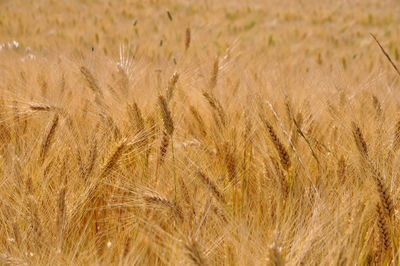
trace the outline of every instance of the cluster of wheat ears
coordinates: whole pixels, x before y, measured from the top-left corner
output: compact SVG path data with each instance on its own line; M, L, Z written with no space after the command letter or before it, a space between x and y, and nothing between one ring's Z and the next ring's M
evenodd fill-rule
M393 67L397 73L388 71L387 78L374 76L364 84L339 85L327 91L319 87L322 83L314 83L315 74L307 82L300 79L308 70L278 80L288 83L280 87L274 79L278 72L265 72L257 57L247 57L234 49L201 57L205 50L195 43L192 28L187 25L181 33L178 62L170 55L166 64L152 49L134 56L122 48L117 63L108 54L98 55L94 49L78 56L54 55L48 51L34 54L14 45L0 51L0 265L329 265L398 265L400 261L399 245L400 241L398 205L400 198L400 116L398 72L395 61L376 39L370 40L385 67ZM173 22L173 15L168 11L167 18ZM288 63L283 69L291 69L294 64Z

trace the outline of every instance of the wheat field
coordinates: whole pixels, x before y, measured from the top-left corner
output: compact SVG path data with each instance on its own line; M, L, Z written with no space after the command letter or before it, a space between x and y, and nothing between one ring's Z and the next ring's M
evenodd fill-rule
M0 265L398 265L400 239L398 206L400 199L400 74L395 66L400 64L400 5L394 0L317 1L261 0L238 1L130 0L57 1L53 0L0 0Z

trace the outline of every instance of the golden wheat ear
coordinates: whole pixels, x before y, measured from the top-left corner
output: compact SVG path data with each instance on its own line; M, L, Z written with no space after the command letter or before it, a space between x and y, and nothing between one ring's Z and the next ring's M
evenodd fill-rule
M111 155L106 161L101 172L100 177L101 179L107 176L112 170L122 155L126 146L126 139L122 139L115 147Z
M170 136L173 134L174 128L174 124L172 118L171 113L168 107L168 104L166 100L163 96L160 95L158 98L158 102L161 113L162 118L165 130Z
M143 196L144 201L149 204L152 204L161 206L166 207L173 211L173 212L183 223L184 219L184 216L182 210L182 209L178 204L167 199L159 196L153 195L147 195Z
M219 67L219 56L215 57L213 67L209 84L209 90L212 94L213 89L216 87L218 79Z
M166 100L168 104L172 99L174 95L175 90L176 88L179 77L179 73L178 72L174 72L172 76L170 78L168 84L166 95Z
M87 82L88 85L91 90L96 93L102 94L102 92L99 86L98 85L96 80L91 72L86 67L82 66L81 68L80 66L80 71L83 76Z
M186 254L187 256L191 261L194 265L201 266L206 265L204 257L197 242L193 240L189 240L188 243L185 244Z
M276 134L274 129L267 119L261 114L260 113L260 117L266 129L273 144L279 155L281 164L283 168L287 171L288 171L291 165L291 162L289 154L287 150L282 143Z
M191 41L191 31L190 27L188 27L186 28L185 37L185 51L187 51L189 49Z
M380 204L378 203L377 202L376 208L377 218L378 238L378 242L376 248L376 259L382 261L383 257L390 251L391 247L391 233L388 227L388 224L383 210Z
M400 119L398 119L395 125L395 130L392 145L393 153L395 153L399 150L400 146Z
M368 158L368 148L367 144L365 140L362 132L358 125L353 121L351 124L352 128L353 135L355 142L357 148L360 154L363 158Z
M40 154L39 156L39 160L40 164L42 164L46 157L48 151L53 141L54 137L59 121L59 114L57 113L55 113L51 125L48 130L46 135L41 146Z
M198 170L195 174L207 187L211 192L215 198L219 201L224 204L226 204L226 200L224 196L220 191L214 181L213 181L206 176L203 172L199 171Z
M269 258L268 256L269 261L268 265L273 266L284 266L285 264L285 259L282 253L281 247L278 245L277 241L273 241L275 242L269 247Z

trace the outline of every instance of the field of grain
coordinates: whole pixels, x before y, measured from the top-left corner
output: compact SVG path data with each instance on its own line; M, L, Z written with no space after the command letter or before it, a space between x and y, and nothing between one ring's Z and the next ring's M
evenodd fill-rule
M0 265L398 265L400 237L398 208L400 197L400 75L393 66L400 65L400 4L394 0L316 1L262 0L232 1L136 0L68 0L0 0Z

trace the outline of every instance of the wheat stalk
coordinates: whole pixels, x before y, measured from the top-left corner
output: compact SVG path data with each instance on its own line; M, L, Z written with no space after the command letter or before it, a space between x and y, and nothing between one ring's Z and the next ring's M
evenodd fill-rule
M376 41L382 52L386 57L391 64L394 69L395 69L396 73L400 76L400 72L396 65L395 65L393 61L385 50L374 35L371 32L370 34L374 39Z

